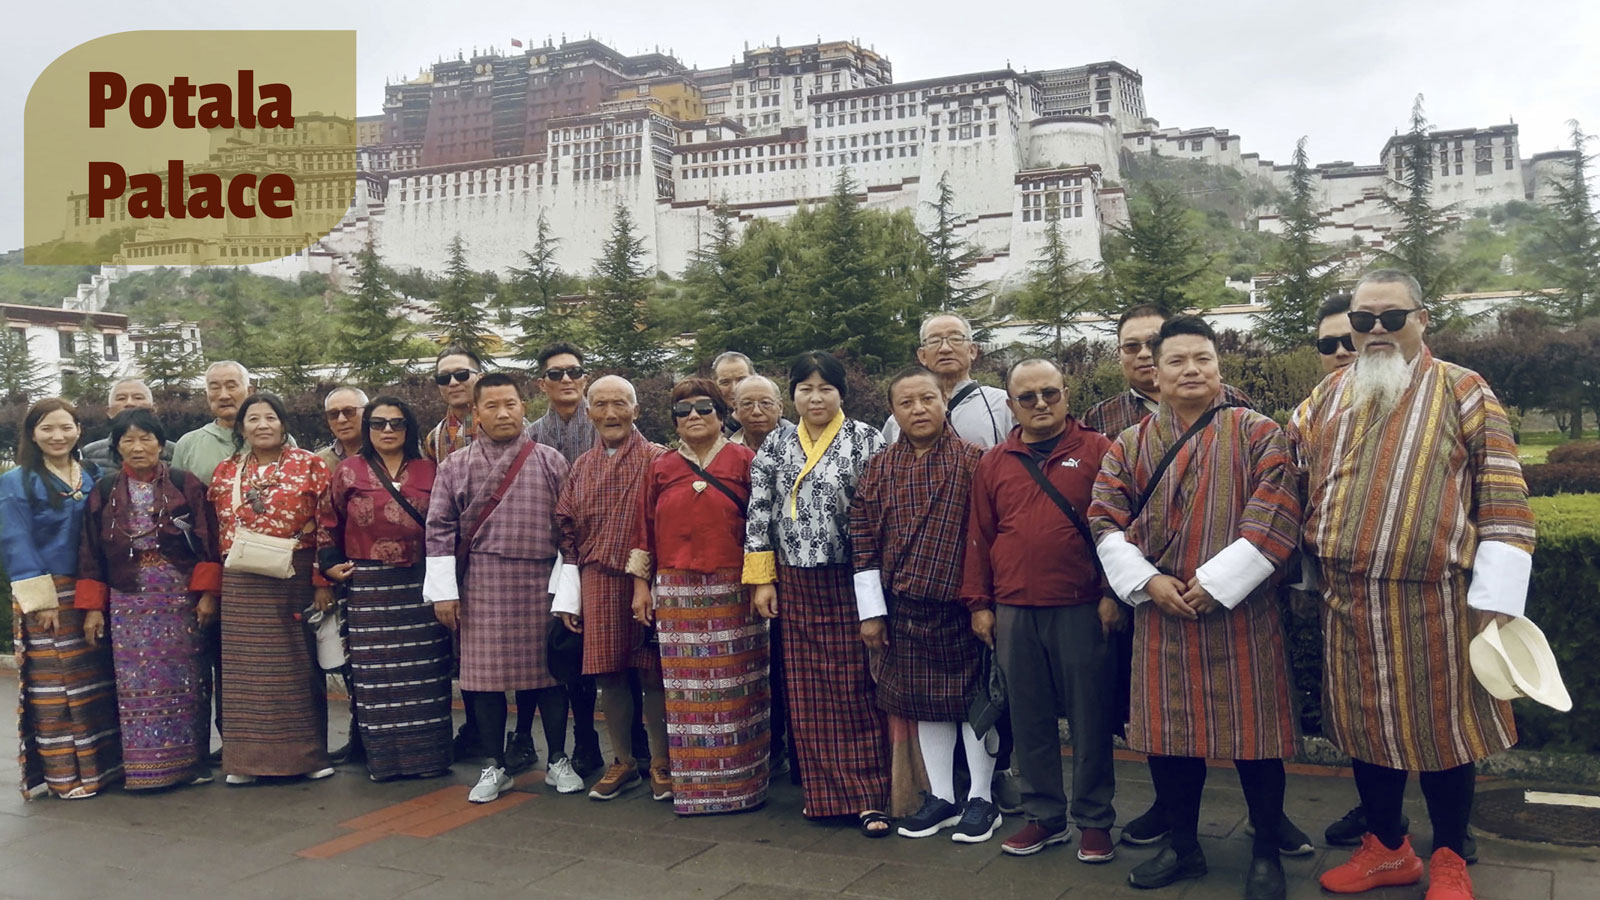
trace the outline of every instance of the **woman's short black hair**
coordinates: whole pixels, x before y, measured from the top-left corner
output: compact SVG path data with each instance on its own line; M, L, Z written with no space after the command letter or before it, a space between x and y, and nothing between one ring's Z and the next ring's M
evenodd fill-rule
M789 377L791 400L794 398L797 386L814 374L820 375L824 381L837 389L842 401L847 396L846 371L842 363L830 353L823 351L806 351L795 357L790 366Z
M726 421L729 410L720 390L714 381L699 377L691 377L679 381L673 387L670 394L670 402L674 403L700 396L706 397L713 403L714 411L720 421Z
M168 441L164 425L151 409L134 407L123 411L111 420L110 449L112 460L120 465L123 461L119 448L119 443L128 430L135 429L151 434L157 441L159 446L164 447Z
M275 394L268 392L260 392L248 396L241 404L236 415L233 427L235 449L243 449L245 445L244 430L244 422L248 411L251 406L261 403L269 405L276 414L283 429L285 444L288 438L288 422L286 408L282 400Z
M360 454L364 458L376 461L379 457L371 439L370 423L375 409L381 406L390 406L398 408L405 421L405 438L402 444L402 450L405 460L422 458L419 423L412 409L404 400L392 395L381 395L371 400L364 408L362 416L362 443Z

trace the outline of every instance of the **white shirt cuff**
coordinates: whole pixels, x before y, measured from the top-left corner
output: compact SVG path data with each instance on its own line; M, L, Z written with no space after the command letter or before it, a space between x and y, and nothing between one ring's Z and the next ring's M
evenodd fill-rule
M877 569L858 571L853 576L854 591L860 621L887 616L886 602L882 586L881 571Z
M1145 590L1141 588L1132 592L1129 597L1123 598L1123 602L1133 607L1136 607L1151 600L1150 594Z
M551 606L552 613L568 613L581 617L581 582L579 568L576 564L563 564L556 571L554 595Z
M1275 564L1246 539L1238 538L1197 569L1196 576L1201 586L1222 606L1232 610L1274 572Z
M425 602L432 603L459 600L460 594L456 570L456 557L451 556L431 556L426 558L423 594Z
M1143 589L1150 579L1159 574L1159 570L1147 560L1139 549L1127 541L1124 532L1114 531L1107 533L1098 543L1096 549L1109 584L1118 597L1135 606L1142 601L1135 597L1135 593L1143 593Z
M1525 613L1528 586L1531 574L1532 555L1521 549L1500 541L1485 541L1478 545L1467 595L1467 605L1473 609L1500 613L1521 618Z
M552 595L556 593L557 588L563 566L564 560L563 554L558 550L547 585L546 593Z

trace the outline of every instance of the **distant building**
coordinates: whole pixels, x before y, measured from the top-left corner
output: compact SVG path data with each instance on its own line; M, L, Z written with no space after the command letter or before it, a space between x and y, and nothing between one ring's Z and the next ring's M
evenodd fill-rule
M1120 63L1108 61L1068 68L1043 70L1032 73L1041 85L1043 115L1110 116L1121 131L1134 130L1146 117L1142 74Z
M199 355L201 347L200 327L195 322L167 323L157 326L130 325L127 315L73 308L74 298L69 298L63 309L0 303L0 314L6 327L21 333L27 342L30 359L42 366L48 381L36 398L60 393L65 376L74 371L80 350L96 353L103 363L105 373L113 377L136 376L140 373L137 360L140 355L154 349L151 342L180 343L172 350Z

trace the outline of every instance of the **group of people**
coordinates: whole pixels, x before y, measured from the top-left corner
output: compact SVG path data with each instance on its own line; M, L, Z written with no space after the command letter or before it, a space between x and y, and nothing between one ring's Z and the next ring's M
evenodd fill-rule
M113 389L110 443L78 452L80 425L71 404L52 398L28 410L16 469L0 478L5 563L18 611L24 792L87 798L118 779L131 789L209 782L210 694L216 685L222 771L231 785L269 776L327 777L337 758L364 758L372 780L441 775L463 756L485 760L469 800L492 802L535 762L534 711L542 721L548 786L606 801L641 786L685 815L755 809L778 774L798 776L807 818L847 817L865 835L988 841L1011 813L1025 816L1001 850L1024 857L1077 837L1080 862L1115 859L1113 734L1147 757L1156 802L1121 827L1123 843L1167 845L1129 871L1132 886L1155 889L1207 874L1197 827L1209 760L1229 761L1241 781L1254 838L1243 890L1250 900L1285 896L1280 855L1310 852L1310 841L1284 814L1285 765L1297 739L1281 617L1287 591L1316 592L1325 644L1325 733L1353 759L1359 804L1325 836L1358 849L1320 881L1339 894L1429 879L1428 900L1467 899L1475 763L1515 742L1511 711L1471 678L1466 644L1489 622L1523 612L1534 530L1506 413L1479 375L1433 357L1423 341L1428 314L1410 275L1379 269L1324 306L1316 344L1328 374L1282 428L1221 379L1216 338L1204 320L1136 306L1118 321L1118 352L1129 387L1074 418L1063 371L1043 358L1013 364L1001 390L970 378L979 350L966 320L944 313L923 322L917 360L887 384L892 416L881 429L845 416L846 370L827 352L801 354L788 370L789 422L779 386L734 352L671 389L674 448L644 438L634 385L613 374L590 380L579 349L556 343L539 356L538 384L550 410L530 425L520 383L453 346L434 362L447 417L425 435L403 400L341 387L325 399L333 445L316 454L293 446L278 398L253 391L242 365L219 362L206 375L213 421L174 446L135 382ZM345 615L353 744L330 756L323 676L312 621ZM921 759L919 808L891 818L891 734L910 733ZM1428 864L1413 849L1400 803L1409 772L1418 772L1434 830ZM451 741L451 677L459 678L467 718ZM1058 716L1071 727L1071 790L1063 778ZM593 723L597 695L611 746L605 761ZM1008 772L1022 785L1020 799L997 794ZM108 451L111 464L96 479L91 457Z

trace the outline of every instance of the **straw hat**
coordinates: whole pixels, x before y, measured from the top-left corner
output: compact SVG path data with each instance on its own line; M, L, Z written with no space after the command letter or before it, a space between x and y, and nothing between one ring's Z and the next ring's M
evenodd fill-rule
M1477 679L1492 696L1504 700L1526 697L1563 712L1572 709L1572 700L1562 681L1554 655L1542 631L1527 618L1517 618L1503 625L1493 621L1471 641L1469 649L1470 664Z

